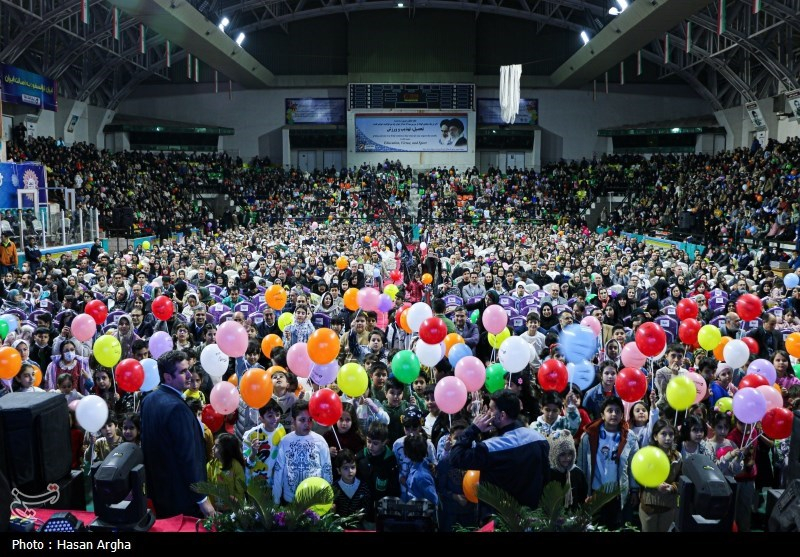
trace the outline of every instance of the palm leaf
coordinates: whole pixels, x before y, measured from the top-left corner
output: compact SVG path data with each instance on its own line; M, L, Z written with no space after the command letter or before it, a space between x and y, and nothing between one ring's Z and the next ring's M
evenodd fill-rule
M205 495L217 501L231 502L229 504L233 510L240 508L245 504L245 501L236 501L234 492L230 490L223 484L218 484L206 481L204 482L198 482L191 485L192 490L197 493Z
M479 483L477 493L479 500L494 508L498 517L510 532L522 532L524 529L522 522L525 512L525 507L505 491L494 485L484 482Z
M312 507L321 506L327 506L333 503L334 497L333 488L329 485L324 488L316 490L306 489L298 490L294 500L290 506L293 513L301 514Z
M540 508L544 514L551 522L555 522L563 513L564 509L565 497L570 488L557 481L552 481L545 485L540 501Z
M258 475L253 477L247 487L247 494L259 510L259 512L263 526L268 530L272 524L272 517L274 513L274 505L272 492L266 480L263 476Z
M621 494L618 484L612 483L602 484L599 489L595 490L588 503L584 504L584 511L591 517L598 513L601 508L612 501Z

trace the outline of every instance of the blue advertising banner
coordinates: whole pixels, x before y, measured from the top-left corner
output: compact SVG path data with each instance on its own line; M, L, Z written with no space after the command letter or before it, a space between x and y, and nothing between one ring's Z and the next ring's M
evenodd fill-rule
M43 165L36 163L24 163L2 162L0 166L0 209L18 209L18 201L17 190L26 189L33 189L38 191L40 205L47 205L46 173ZM34 208L35 199L32 194L26 194L23 198L23 208Z
M346 98L286 98L285 101L286 113L286 125L297 124L334 124L338 125L345 124L346 106Z
M500 105L498 99L479 99L477 101L477 114L478 124L485 124L506 125L502 119ZM520 99L519 107L514 124L515 125L538 125L538 99Z
M46 110L57 111L57 82L38 74L5 64L0 64L0 85L2 89L2 101L11 103L31 105Z
M416 115L412 114L361 114L355 116L355 139L357 152L468 152L467 114Z

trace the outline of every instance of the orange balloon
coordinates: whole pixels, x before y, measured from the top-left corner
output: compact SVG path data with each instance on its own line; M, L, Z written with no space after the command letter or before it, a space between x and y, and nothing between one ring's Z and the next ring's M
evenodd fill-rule
M271 353L274 348L284 346L283 341L281 337L275 334L270 334L265 336L261 343L261 349L263 354L268 358L270 358Z
M713 351L715 357L718 361L723 362L724 360L724 348L726 344L732 340L730 337L724 336L721 339L720 343Z
M348 264L348 260L344 256L340 256L336 261L336 266L339 270L343 270L347 268Z
M790 334L785 341L785 347L787 352L791 355L797 358L800 357L800 333L795 332Z
M322 365L330 363L338 356L340 349L340 340L337 334L331 328L321 328L314 331L310 336L307 342L307 348L310 359L317 364Z
M41 383L42 379L42 374L41 369L37 366L33 366L34 372L34 379L33 386L35 387L39 387Z
M273 391L273 383L267 370L258 368L254 368L249 370L242 376L239 388L241 397L248 406L258 409L264 406L271 398Z
M238 386L238 377L234 372L234 374L230 376L227 380L227 381L235 386Z
M271 308L279 311L283 309L287 301L287 293L285 289L278 285L271 285L265 292L265 300Z
M271 377L274 373L279 372L284 373L282 374L287 375L287 372L285 368L281 366L271 366L271 367L267 369L267 371L270 376Z
M368 235L364 237L364 242L365 242L369 243L371 240L370 235L369 237Z
M424 273L421 279L422 283L426 285L431 284L433 279L430 273Z
M477 493L480 476L480 471L476 470L470 470L466 472L462 481L462 487L464 495L468 501L475 503L479 502Z
M357 299L358 292L358 288L351 287L346 290L343 296L343 301L346 308L352 311L358 311L359 307Z
M403 311L401 315L400 320L400 324L401 328L407 333L411 335L412 331L410 327L407 322L407 311Z
M0 349L0 379L11 380L17 375L21 368L22 362L20 354L18 351L10 346L5 346Z
M456 344L465 343L463 337L457 333L451 333L446 336L444 340L445 348L445 355L448 355L451 348Z

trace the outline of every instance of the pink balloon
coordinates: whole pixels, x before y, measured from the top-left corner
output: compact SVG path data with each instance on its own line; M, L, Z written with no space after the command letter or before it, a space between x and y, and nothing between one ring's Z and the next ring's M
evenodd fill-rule
M706 396L707 392L707 384L705 379L699 374L695 372L689 372L687 375L692 381L695 385L697 393L694 403L697 404L704 400Z
M508 316L502 306L498 304L494 304L485 309L482 316L482 322L485 328L489 333L498 334L507 326Z
M357 294L357 302L359 307L365 311L377 311L380 300L380 292L374 288L361 288Z
M580 324L587 327L592 330L595 337L599 336L602 330L602 326L600 322L596 317L592 316L586 316L581 320Z
M311 372L311 369L314 364L308 355L307 344L305 343L296 343L291 346L287 352L287 364L290 371L299 377L308 378Z
M236 386L226 381L222 381L213 387L210 394L210 403L216 412L222 415L227 415L237 410L239 402L239 394Z
M153 359L156 359L165 353L173 349L174 345L173 340L167 332L163 331L157 331L150 339L148 345Z
M448 414L454 414L461 410L466 403L468 391L466 386L459 378L452 376L447 376L438 382L435 387L434 396L436 403L440 410Z
M82 342L90 341L96 333L97 329L96 323L94 320L89 314L80 314L74 318L70 327L73 335L76 339Z
M246 329L239 323L233 320L229 320L220 325L216 334L216 342L221 351L230 357L237 358L245 355L248 343L248 337Z
M783 399L781 393L776 390L772 385L763 385L756 387L756 391L762 394L767 404L767 412L773 408L783 408Z
M644 367L647 358L639 350L635 342L628 342L623 348L621 354L621 359L624 366L637 369Z
M455 366L455 376L463 382L469 392L479 391L485 382L486 376L486 370L484 364L477 358L473 356L467 356L460 359Z
M77 399L72 401L68 404L69 411L70 410L73 412L75 412L80 401L80 399Z

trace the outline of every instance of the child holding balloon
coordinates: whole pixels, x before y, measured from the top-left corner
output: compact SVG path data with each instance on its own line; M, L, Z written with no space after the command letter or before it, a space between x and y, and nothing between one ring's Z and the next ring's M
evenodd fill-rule
M674 448L675 434L675 429L667 420L661 419L654 426L650 444L656 447L665 453L669 461L669 472L666 478L656 487L643 487L641 491L639 513L642 526L642 532L667 532L675 518L675 514L678 504L678 486L677 482L681 472L682 464L681 454ZM643 477L640 481L644 481Z

